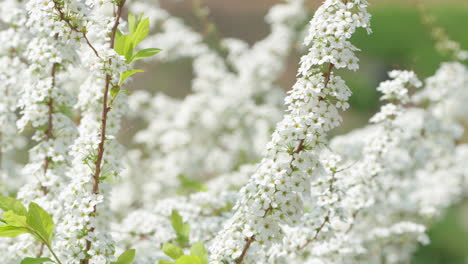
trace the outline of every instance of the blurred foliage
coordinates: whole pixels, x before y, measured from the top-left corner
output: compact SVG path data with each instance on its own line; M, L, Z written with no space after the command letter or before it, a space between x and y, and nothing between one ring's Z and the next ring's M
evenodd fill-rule
M369 112L375 112L379 104L379 96L375 88L379 83L387 78L387 72L393 69L404 69L413 70L423 79L433 74L442 62L450 59L439 54L434 47L434 42L430 35L430 29L421 23L421 15L418 9L410 7L396 5L376 8L370 11L373 15L372 23L373 33L370 37L363 31L357 32L352 42L361 49L362 66L359 74L345 72L343 74L355 94L351 99L352 109L362 114L365 118L362 122L366 122ZM463 47L468 48L468 9L451 6L439 6L435 7L428 7L428 13L436 17L438 26L444 27L452 39L461 43Z

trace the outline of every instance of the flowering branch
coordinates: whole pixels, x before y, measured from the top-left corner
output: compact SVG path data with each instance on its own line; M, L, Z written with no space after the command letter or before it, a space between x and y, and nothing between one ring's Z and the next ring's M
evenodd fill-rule
M348 40L357 27L369 27L369 17L366 10L367 5L366 1L353 1L345 3L341 1L329 0L320 7L311 22L309 34L305 42L312 45L307 55L302 57L297 81L285 101L288 106L288 113L278 125L267 148L267 155L259 165L258 169L249 182L242 190L242 197L238 203L236 212L225 229L220 232L215 240L211 258L214 263L233 262L239 264L246 261L247 252L254 245L266 248L283 237L280 224L297 225L303 210L302 197L310 185L310 177L316 170L320 162L318 154L326 145L326 133L340 124L341 118L338 114L338 108L346 109L348 105L347 100L350 95L349 89L341 78L333 74L333 68L346 68L356 70L358 60L352 51L357 50ZM336 27L343 27L343 32L335 33ZM327 64L325 73L319 70ZM336 98L335 104L330 98ZM325 54L337 54L328 56Z
M55 9L59 14L60 19L66 23L72 30L78 33L81 33L87 44L93 51L97 57L101 58L96 48L92 45L87 36L86 29L84 26L81 30L76 26L75 26L70 18L66 16L64 12L61 7L60 2L59 4L58 0L53 0L54 7Z
M101 171L102 162L104 154L105 146L107 121L107 117L109 112L111 108L108 104L108 98L111 76L108 72L105 77L105 84L103 90L102 108L101 117L100 141L98 145L98 151L96 160L95 165L95 171L93 177L94 182L92 191L95 195L99 195L99 186ZM126 0L123 0L118 3L113 26L112 27L110 41L109 45L112 50L114 47L115 38L118 27L122 13L123 7L125 4ZM87 239L86 243L86 247L85 252L89 251L91 247L91 241ZM84 258L81 263L84 264L88 264L90 259ZM95 203L93 210L93 214L96 214L97 210L97 206ZM87 232L94 232L94 227L91 227ZM109 60L109 64L113 64L110 58ZM99 57L98 53L93 49L98 57Z

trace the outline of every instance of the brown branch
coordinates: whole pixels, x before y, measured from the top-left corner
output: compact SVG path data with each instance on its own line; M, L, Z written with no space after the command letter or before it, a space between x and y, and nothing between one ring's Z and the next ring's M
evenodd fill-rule
M41 243L39 253L35 256L38 258L42 256L44 250L45 244L43 243Z
M102 109L101 118L100 141L98 147L98 151L97 158L95 164L95 172L93 176L93 193L98 195L99 191L99 180L101 172L101 167L105 149L106 130L107 124L107 119L108 113L111 109L108 105L108 96L111 79L111 75L107 74L105 79L105 83L103 91ZM118 5L118 8L115 14L115 19L114 24L111 30L110 43L110 48L113 49L115 40L116 33L120 20L122 13L123 7L126 0L122 0ZM91 243L88 239L86 242L86 247L85 251L88 252L91 247ZM89 259L85 258L80 264L89 264ZM96 204L93 209L93 214L96 215L97 209ZM94 232L94 226L87 231L90 232ZM109 58L109 64L113 63Z
M253 236L249 238L247 238L245 239L246 243L244 247L240 256L235 260L235 264L242 264L244 259L246 255L248 250L253 242L255 241L255 237Z
M46 139L44 140L48 141L52 139L53 137L53 118L54 106L54 102L53 98L49 95L49 99L47 103L48 109L48 115L47 128L45 133L46 135ZM54 63L51 70L51 76L52 80L51 89L55 89L54 88L56 84L56 73L58 65L57 63ZM50 157L46 156L44 159L44 174L46 174L48 170L50 162ZM47 189L43 185L42 189L45 195L46 193L47 195ZM56 37L57 39L57 34Z
M330 212L329 210L324 220L321 224L316 230L316 234L312 238L307 240L305 244L298 248L298 250L302 250L306 247L311 243L317 239L320 233L324 227L327 222L329 222L329 216Z

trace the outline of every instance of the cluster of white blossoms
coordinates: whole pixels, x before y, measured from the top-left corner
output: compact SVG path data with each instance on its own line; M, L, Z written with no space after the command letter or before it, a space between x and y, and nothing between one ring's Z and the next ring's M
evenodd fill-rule
M269 143L264 157L247 185L241 189L241 197L235 208L236 212L212 243L210 259L212 263L251 263L264 248L268 248L275 242L281 241L284 236L280 225L295 225L299 223L304 210L303 197L307 195L313 175L319 168L320 151L327 145L327 132L339 125L341 121L338 108L346 109L348 105L347 100L352 93L342 79L333 72L333 67L357 70L357 60L353 51L358 50L349 41L356 28L363 27L369 29L369 15L366 10L367 1L345 1L331 0L325 2L317 11L310 23L309 34L304 44L311 45L308 54L302 57L298 80L285 100L288 107L286 116L278 125Z
M194 10L206 33L199 33L160 7L159 1L91 0L4 0L0 5L0 82L0 195L14 195L25 205L36 202L51 215L55 223L53 242L45 246L30 235L0 239L0 252L4 264L18 264L26 257L52 258L64 264L115 264L119 253L136 248L135 264L171 263L165 243L177 244L185 254L193 254L190 245L199 241L205 243L210 264L291 263L329 264L370 263L407 263L419 245L428 243L427 229L468 192L468 146L462 143L463 125L467 123L468 69L462 62L468 55L440 29L434 38L458 61L445 63L423 84L413 71L390 71L390 80L382 82L377 88L386 102L370 120L370 125L330 139L329 132L341 124L340 110L347 110L351 91L335 69L357 70L359 61L350 39L358 28L371 29L367 0L325 0L308 25L305 41L307 52L301 59L296 82L286 96L278 83L307 19L306 9L303 0L286 0L270 9L265 19L271 31L266 37L251 45L240 39L219 37L205 10ZM122 93L122 73L132 72L128 54L121 56L122 41L134 31L146 36L150 26L157 29L141 44L146 47L158 46L163 49L162 56L155 57L161 64L185 58L192 59L194 76L190 94L181 99L159 93L135 92L128 96ZM117 140L124 115L144 120L144 128L136 132L133 143L139 145L126 152ZM22 134L31 136L28 162L21 166L14 161L15 152L26 144ZM182 243L172 218L176 211L190 227ZM144 18L134 16L126 10L151 18L140 32L135 28ZM11 235L5 227L2 211L0 236ZM2 210L8 206L0 202Z
M15 19L10 31L18 28L23 31L16 33L24 44L13 38L14 45L2 59L14 58L27 65L27 69L17 70L24 73L23 82L6 80L6 87L21 83L18 91L11 90L10 100L17 96L16 105L7 108L13 115L10 119L14 120L14 111L18 106L21 117L17 122L19 131L32 128L34 132L32 139L38 143L30 151L29 163L25 166L24 174L28 176L28 183L19 189L17 197L26 204L33 201L37 203L52 215L56 223L55 253L66 263L108 263L115 260L113 243L107 231L109 213L104 202L109 188L104 180L116 176L120 170L121 146L113 139L119 129L120 117L125 113L124 96L111 95L111 89L120 85L120 74L129 69L125 59L116 52L113 47L122 7L125 1L116 4L120 12L115 18L111 16L112 4L100 1L31 0L24 4L17 3L18 11L9 3L1 6L10 12L15 11L9 19ZM7 248L16 254L4 254L9 257L5 263L19 263L25 256L50 256L49 252L31 237L26 237ZM79 114L79 120L73 112L74 108ZM5 132L11 133L5 125Z
M153 97L146 92L136 92L130 96L130 104L136 115L146 120L147 127L137 132L135 140L144 150L141 156L146 156L143 162L137 163L133 173L128 178L131 184L145 182L136 199L142 199L146 203L173 191L180 186L180 177L195 180L206 180L230 172L243 164L258 160L276 123L281 117L283 90L276 83L284 68L297 35L295 29L304 19L304 9L301 0L293 0L273 7L265 18L271 29L270 34L250 47L244 41L237 39L219 39L220 44L226 49L227 54L224 58L219 50L209 47L200 35L197 39L197 43L190 42L195 38L188 37L182 45L179 31L168 29L171 35L167 32L162 34L167 41L161 41L164 51L180 50L186 45L194 45L199 53L193 57L194 78L192 82L192 93L181 100L158 93ZM169 57L160 57L165 61L182 57L170 54ZM156 40L162 38L161 33L156 33ZM174 19L166 19L163 25ZM168 41L174 37L179 40ZM186 27L183 32L190 31ZM146 171L141 171L142 166Z

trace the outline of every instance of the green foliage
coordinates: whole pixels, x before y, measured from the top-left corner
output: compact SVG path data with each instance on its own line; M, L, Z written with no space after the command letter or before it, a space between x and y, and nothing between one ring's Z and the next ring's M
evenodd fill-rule
M167 243L163 244L163 252L169 257L175 261L174 262L167 260L159 260L157 264L208 264L208 254L204 245L202 242L194 243L190 249L190 255L184 255L184 251L179 247L173 244Z
M112 262L111 264L131 264L133 261L135 257L136 250L134 249L129 249L121 254L116 262Z
M11 197L4 196L0 196L0 209L2 209L4 211L12 211L18 215L23 215L24 217L27 213L27 211L26 209L21 202Z
M129 70L122 73L120 77L119 86L121 86L126 79L131 76L135 74L140 72L144 72L144 70L138 69L132 69L134 70Z
M200 264L202 263L199 257L198 256L186 255L187 256L182 256L182 257L176 260L175 264Z
M25 228L18 227L6 225L1 225L0 228L0 237L16 237L20 235L28 233L28 230Z
M29 210L26 222L32 228L44 239L46 244L51 244L53 235L54 223L52 217L43 209L37 204L33 202L29 204Z
M134 61L135 61L153 56L157 54L161 51L161 49L153 48L147 48L149 49L145 49L137 51L131 58L132 63Z
M182 218L178 212L177 210L173 210L170 218L171 224L177 236L176 238L176 242L181 245L184 245L189 243L190 226L188 223L184 223Z
M175 245L170 243L165 243L162 248L163 251L166 255L175 260L179 258L184 255L184 251L182 249Z
M28 258L30 257L23 259L20 264L37 264L49 262L55 263L52 259L48 258Z
M59 264L62 264L51 248L54 226L55 225L51 216L45 210L32 201L29 205L28 210L21 204L21 202L13 198L4 196L0 196L0 207L3 211L3 217L0 221L4 223L4 225L0 225L0 237L15 237L24 234L30 234L38 241L42 243L48 247L52 254ZM55 262L48 258L31 258L29 257L22 260L21 264L32 264L50 262Z
M181 175L177 176L181 184L177 192L182 195L189 194L195 192L202 192L207 191L207 187L202 184L196 181L192 180L181 174Z
M200 257L199 258L201 264L208 264L208 254L206 249L203 243L201 242L197 242L193 244L190 250L191 255Z
M13 198L4 196L0 196L0 207L4 212L1 221L6 224L0 226L0 237L16 237L16 236L28 233L35 237L38 241L47 245L51 244L53 235L54 223L51 216L37 204L32 202L29 206L29 212L21 203L21 202Z
M114 50L120 55L125 57L127 64L137 60L153 56L161 51L160 49L151 48L149 49L144 49L139 51L135 51L136 46L148 36L149 30L149 18L143 19L143 16L140 16L137 21L136 16L130 13L128 17L128 34L123 34L121 31L117 30L116 34Z
M119 55L124 56L127 63L129 64L135 61L154 56L162 50L155 48L149 48L136 51L135 49L137 45L147 37L149 32L149 18L143 18L143 14L137 19L133 13L129 13L128 18L128 34L124 34L119 30L116 31L114 49ZM111 99L110 107L120 92L124 92L129 93L129 91L123 90L120 88L128 78L136 73L145 71L139 69L133 69L121 73L118 85L112 87L110 91Z

